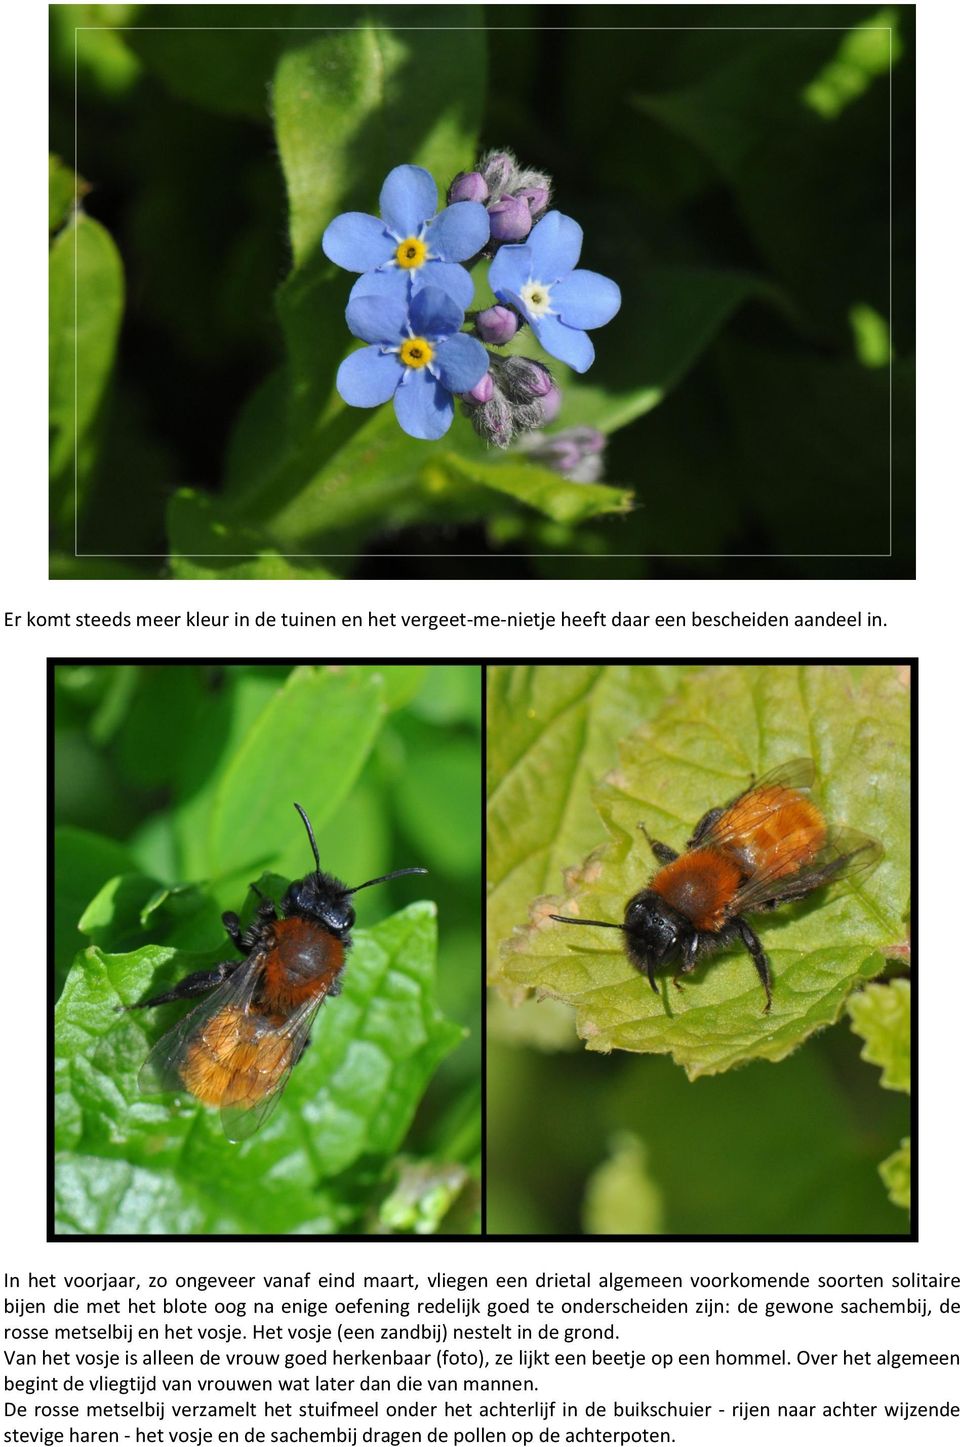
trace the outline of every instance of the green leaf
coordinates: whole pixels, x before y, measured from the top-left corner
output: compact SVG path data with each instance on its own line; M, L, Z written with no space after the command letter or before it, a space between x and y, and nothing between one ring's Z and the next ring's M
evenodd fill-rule
M911 1207L911 1142L909 1137L902 1140L900 1147L883 1162L878 1169L891 1201L895 1205L909 1211Z
M223 876L269 860L283 872L294 873L304 854L304 839L291 805L294 799L303 805L318 828L348 794L359 774L386 715L383 681L373 676L359 677L329 668L304 667L294 670L268 703L227 763L211 802L207 832L208 873Z
M357 514L352 483L339 498L336 474L345 440L363 424L359 418L338 424L339 402L329 407L336 371L349 340L343 316L351 279L325 259L320 249L321 235L336 215L345 210L376 211L380 189L388 171L401 162L423 165L435 178L441 198L452 176L471 165L482 111L485 80L485 40L480 7L406 8L400 28L394 9L364 8L349 12L354 28L315 33L299 40L279 58L273 89L276 140L287 188L294 267L279 293L278 307L287 349L287 368L281 384L269 388L243 420L246 446L259 456L270 450L283 462L254 484L253 493L261 495L260 520L279 510L273 534L286 547L349 523L355 514L384 520L384 506L396 491L405 494L417 469L407 463L409 443L391 417L391 442L403 444L380 479L372 478L364 455L356 496L367 505ZM364 483L401 483L379 499ZM234 468L236 485L251 491L249 468ZM332 420L337 425L320 436L317 429ZM402 523L391 504L388 520Z
M557 522L575 523L603 514L628 512L632 505L633 493L600 484L576 484L545 468L528 461L509 458L496 462L478 461L449 452L435 457L429 464L431 474L435 472L456 482L460 480L501 493Z
M76 440L82 466L79 480L81 493L88 468L86 446L112 371L123 307L123 272L120 256L108 232L96 220L77 212L52 242L50 255L49 300L51 476L63 480L68 472L72 491L72 465Z
M107 955L93 947L77 958L56 1011L56 1202L59 1233L146 1231L157 1233L234 1232L325 1233L352 1229L373 1206L422 1095L439 1062L462 1038L461 1030L443 1019L435 1004L436 919L434 905L420 902L356 935L342 994L324 1005L317 1018L312 1039L273 1117L259 1133L239 1147L226 1142L215 1113L184 1096L178 1105L169 1098L140 1096L135 1076L151 1042L172 1023L171 1011L116 1014L116 1002L137 1000L158 984L213 962L153 944L128 955Z
M400 1162L397 1182L381 1206L375 1234L402 1234L433 1235L438 1233L445 1218L472 1182L469 1173L461 1164L444 1164L428 1161L414 1162Z
M646 1147L639 1138L628 1132L619 1132L611 1141L609 1158L595 1170L587 1183L583 1208L584 1232L590 1235L636 1235L659 1234L663 1229L663 1207L661 1193L650 1176Z
M405 9L401 29L393 9L361 9L352 28L313 34L289 49L278 61L273 90L276 137L290 202L290 227L295 266L299 267L317 248L323 231L337 213L350 208L374 212L380 186L388 171L401 161L420 164L433 172L441 190L473 158L474 137L482 110L485 74L482 14L480 6L431 6L429 10ZM415 30L418 15L429 28Z
M264 546L263 531L238 524L210 498L190 489L180 489L170 501L167 520L171 554L170 563L174 576L180 578L314 579L334 576L316 559L293 560L285 557L276 549Z
M65 223L79 197L89 189L59 157L50 154L49 159L49 230L51 234L60 229Z
M54 954L56 975L59 989L76 954L87 942L77 926L84 911L106 879L133 869L133 860L126 846L93 832L68 826L59 826L54 834L54 853L57 883L54 899Z
M911 986L908 980L896 978L886 983L870 984L849 999L847 1007L852 1022L851 1029L865 1041L861 1055L862 1059L881 1068L880 1084L885 1088L909 1093L911 1088Z
M531 899L546 890L598 840L598 822L590 791L613 759L617 742L629 729L659 709L682 675L674 666L646 668L615 666L491 666L487 683L488 735L487 811L488 829L488 967L491 979L504 984L499 950L514 928L524 925Z
M620 763L594 794L609 842L566 876L566 894L533 902L530 929L505 950L500 973L509 984L566 1000L577 1007L578 1029L591 1049L670 1053L692 1079L756 1059L782 1060L813 1032L836 1021L854 987L881 972L884 954L901 948L909 889L909 691L898 668L871 665L856 680L845 667L709 667L685 677L675 698L620 744ZM877 838L886 856L873 873L775 913L761 929L774 975L773 1009L762 1015L762 994L752 962L744 950L727 950L688 975L682 996L664 979L659 994L630 966L613 931L576 930L548 919L552 911L619 923L626 901L652 872L651 857L637 823L644 820L652 835L680 849L702 813L745 788L750 776L802 755L813 757L826 818ZM497 835L491 822L492 878L498 878Z
M147 28L135 27L125 31L126 43L143 64L176 97L228 116L239 116L266 122L269 118L269 88L277 53L289 39L281 21L289 24L290 8L279 13L274 5L191 6L189 27L182 25L183 13L180 6L151 6L143 17Z

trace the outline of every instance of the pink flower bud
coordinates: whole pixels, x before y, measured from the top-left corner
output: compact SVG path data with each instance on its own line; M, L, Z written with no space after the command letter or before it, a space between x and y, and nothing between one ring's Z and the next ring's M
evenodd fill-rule
M501 200L488 208L491 238L502 243L513 243L522 242L531 231L532 221L528 204L524 199L505 195Z
M475 328L478 336L485 343L501 346L512 340L517 331L519 323L517 316L508 306L496 305L480 312L475 319Z
M460 172L451 184L448 191L447 198L449 204L464 201L470 201L482 203L488 199L489 189L483 177L477 172Z
M463 400L468 403L475 406L482 406L491 400L494 392L494 382L488 371L473 388L462 394Z

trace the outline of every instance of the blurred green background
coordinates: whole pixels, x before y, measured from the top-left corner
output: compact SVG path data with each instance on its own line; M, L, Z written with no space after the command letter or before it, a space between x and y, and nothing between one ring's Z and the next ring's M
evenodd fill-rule
M775 1065L760 1060L722 1076L690 1082L672 1062L661 1058L592 1054L575 1041L568 1021L567 1049L541 1051L499 1041L494 1027L488 1050L488 1230L494 1234L803 1234L877 1234L909 1232L909 1216L890 1201L877 1176L878 1163L909 1130L909 1099L904 1095L877 1089L877 1071L860 1059L861 1043L844 1024L814 1039L795 1055ZM520 1102L541 1102L539 1110L523 1109Z
M52 571L55 576L487 576L494 557L500 574L524 576L912 576L913 6L402 7L59 5L51 7L51 275ZM391 417L341 409L331 391L336 364L349 346L341 312L351 283L319 254L321 227L342 209L373 209L385 170L412 159L432 167L441 186L487 146L507 146L556 178L555 204L585 226L584 264L618 279L625 297L622 314L596 337L598 361L585 379L571 382L558 424L588 422L609 433L607 494L483 452L463 418L440 446L406 440ZM73 413L74 248L76 243L82 378ZM74 37L77 41L79 212L73 213ZM893 429L893 559L852 557L888 551L889 430ZM372 92L373 49L389 80L382 95ZM73 423L81 436L75 510Z
M471 1231L479 1226L480 1114L480 669L466 665L293 667L286 664L75 664L58 665L54 674L55 964L57 997L73 965L57 1030L65 1055L58 1116L72 1161L96 1159L103 1176L119 1162L171 1170L177 1189L200 1189L242 1167L262 1199L244 1202L242 1181L233 1192L234 1204L253 1213L246 1229L294 1231L315 1211L338 1229L366 1230L390 1189L407 1194L406 1206L394 1199L392 1229ZM440 955L422 966L424 1021L432 1021L431 1063L405 1081L399 1041L394 1095L413 1120L399 1155L375 1161L368 1142L363 1184L317 1180L321 1143L298 1193L297 1172L284 1160L292 1141L279 1124L269 1172L280 1173L281 1201L268 1216L267 1168L256 1155L275 1122L241 1148L226 1143L213 1112L199 1110L199 1132L169 1121L169 1106L145 1108L133 1081L146 1050L140 1031L168 1028L184 1007L117 1018L115 998L142 999L157 978L167 982L204 965L186 955L155 963L156 945L233 959L219 913L249 903L247 884L267 872L298 879L313 867L308 842L292 801L301 802L314 822L322 866L350 884L411 864L428 868L426 879L398 879L356 897L360 933L419 900L435 901ZM90 1028L84 1062L68 1059L68 1031ZM108 957L106 988L97 993L98 963L86 952L92 944ZM316 1063L308 1050L286 1094L292 1098ZM208 1229L229 1231L233 1206L218 1204ZM191 1212L171 1206L166 1230L179 1231ZM150 1231L163 1231L164 1207L157 1208ZM400 981L401 997L411 998L412 983ZM349 966L341 1001L350 995ZM320 1187L331 1197L321 1212ZM438 1171L450 1187L438 1192Z

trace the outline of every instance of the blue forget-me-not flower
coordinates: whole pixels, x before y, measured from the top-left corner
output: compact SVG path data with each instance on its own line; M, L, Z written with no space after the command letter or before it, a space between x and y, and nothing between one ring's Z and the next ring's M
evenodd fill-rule
M582 245L582 228L572 219L554 210L537 223L523 244L501 246L491 264L488 282L500 301L514 306L529 324L544 350L582 374L594 361L594 347L586 331L607 324L620 309L620 289L611 279L590 271L576 269Z
M478 339L459 332L465 316L462 309L447 292L427 284L407 299L387 293L351 297L345 316L352 334L370 344L348 356L337 371L337 388L344 401L353 406L372 407L393 399L397 420L405 432L416 438L431 440L445 435L454 417L453 393L465 393L478 384L488 369L488 354Z
M325 230L321 245L326 256L344 269L364 274L351 292L351 299L369 294L366 273L375 273L381 282L376 294L392 291L401 300L429 285L447 293L463 310L471 303L474 288L471 276L459 263L475 257L489 241L489 222L486 207L474 201L457 201L437 213L438 191L432 175L420 166L405 164L394 168L387 176L380 193L380 218L358 212L346 212L336 217Z

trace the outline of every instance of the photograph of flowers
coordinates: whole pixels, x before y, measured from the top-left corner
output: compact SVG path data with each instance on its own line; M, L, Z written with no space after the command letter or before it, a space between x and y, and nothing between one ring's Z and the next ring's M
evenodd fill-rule
M51 6L50 286L51 576L56 578L913 577L913 6L485 6L130 5Z

